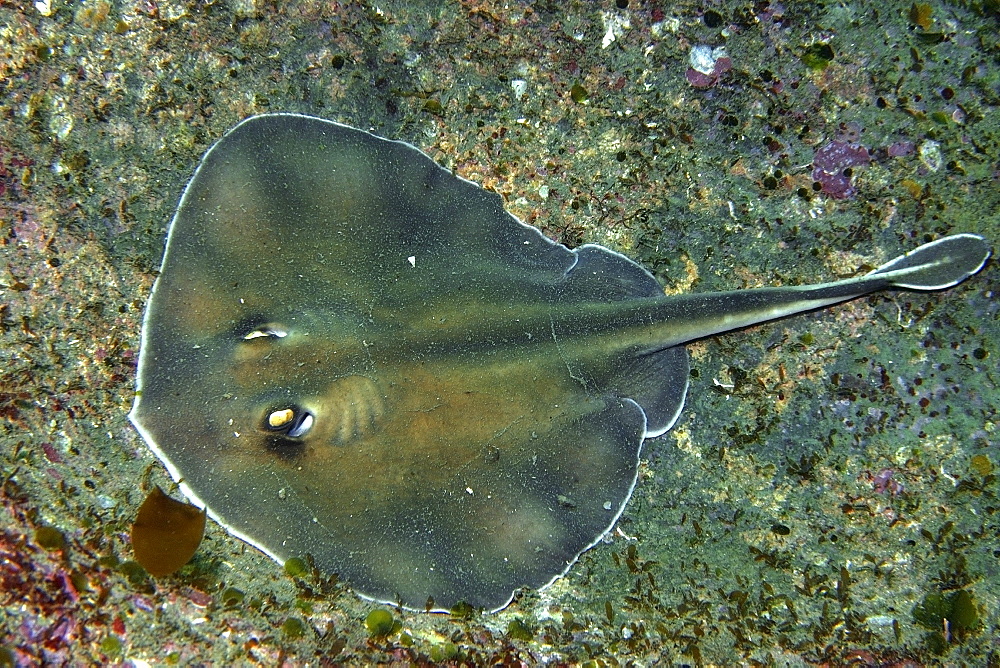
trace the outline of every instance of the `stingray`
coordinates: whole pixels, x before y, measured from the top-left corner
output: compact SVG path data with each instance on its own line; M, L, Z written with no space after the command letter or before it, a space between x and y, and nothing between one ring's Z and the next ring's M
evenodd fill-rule
M320 570L337 575L363 597L419 610L445 610L460 602L491 611L504 608L519 588L542 588L553 582L614 526L635 487L641 445L671 428L684 404L690 370L685 342L892 288L934 291L955 285L980 270L991 253L984 238L966 233L935 240L862 276L827 284L669 296L649 272L622 255L594 244L569 250L504 211L500 197L446 171L413 146L318 118L286 113L249 117L208 150L184 193L169 229L164 259L144 316L133 423L188 497L232 533L281 562L309 554Z

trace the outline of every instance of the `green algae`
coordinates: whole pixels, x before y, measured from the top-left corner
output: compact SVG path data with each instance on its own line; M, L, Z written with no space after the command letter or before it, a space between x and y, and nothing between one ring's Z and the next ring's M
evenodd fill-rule
M800 58L803 63L810 69L816 71L822 71L828 67L834 58L834 52L831 46L826 43L816 43L805 48Z
M977 605L972 593L967 590L963 589L958 591L948 593L936 592L929 593L913 609L912 613L914 621L926 628L932 630L941 630L945 621L947 621L951 632L961 637L978 629L981 621Z
M457 644L450 642L436 644L430 649L429 656L432 661L437 662L453 661L460 660L462 653L460 648Z
M242 603L245 598L245 593L239 589L232 587L228 587L222 591L219 596L220 601L224 607L231 608L238 606Z
M67 544L66 538L62 532L55 528L50 526L41 526L35 530L35 540L38 545L47 550L52 551L57 551L65 549Z
M102 653L110 658L116 658L122 655L123 647L121 640L116 635L109 635L102 639L99 646Z
M991 475L994 469L994 467L988 455L984 454L978 454L971 457L970 462L971 467L979 476L984 477Z
M123 575L133 587L140 588L149 588L149 576L146 570L136 561L129 560L119 564L116 569L119 573Z
M512 638L525 641L529 641L533 639L535 634L531 627L529 627L521 618L514 618L507 624L506 634Z
M309 568L304 559L294 557L286 560L283 567L286 574L294 578L302 577L309 572Z
M962 643L979 630L981 623L979 608L972 593L968 590L963 589L949 593L935 592L928 593L912 610L913 620L931 632L924 636L925 644L930 651L936 654L943 654L951 643Z
M459 601L449 609L449 613L452 618L462 620L473 618L477 613L477 609L468 603L463 601Z
M401 627L389 611L381 608L370 612L365 619L365 626L372 637L381 638L389 635Z
M281 630L283 635L290 640L297 640L302 638L307 632L307 627L303 621L297 617L289 617L282 623Z

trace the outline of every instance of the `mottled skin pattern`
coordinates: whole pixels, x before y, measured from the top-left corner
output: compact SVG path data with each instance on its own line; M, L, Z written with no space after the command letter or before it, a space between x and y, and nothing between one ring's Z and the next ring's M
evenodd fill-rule
M670 428L683 404L689 370L682 342L892 287L935 289L950 286L980 269L990 252L981 238L963 234L894 261L867 276L831 284L667 298L649 273L622 256L593 245L570 251L504 212L499 197L451 175L415 148L341 125L305 116L276 114L246 120L210 150L189 185L172 225L164 262L145 319L134 422L183 488L227 528L280 560L310 553L322 569L338 573L362 595L415 608L447 608L460 601L493 610L505 606L518 586L542 587L560 575L614 524L634 488L641 442Z

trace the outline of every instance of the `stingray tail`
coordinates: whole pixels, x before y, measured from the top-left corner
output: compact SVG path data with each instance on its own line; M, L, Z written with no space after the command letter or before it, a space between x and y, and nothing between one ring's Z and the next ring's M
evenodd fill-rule
M938 290L956 285L979 271L991 255L990 247L984 238L971 234L959 234L933 241L889 262L870 273L844 280L822 284L780 287L675 296L661 301L654 311L652 331L643 333L647 341L657 341L652 351L723 332L832 305L878 291L887 289Z
M991 254L991 249L983 237L972 234L956 234L925 244L883 265L867 276L879 276L887 280L891 287L925 291L949 288L963 281L976 273L984 266Z

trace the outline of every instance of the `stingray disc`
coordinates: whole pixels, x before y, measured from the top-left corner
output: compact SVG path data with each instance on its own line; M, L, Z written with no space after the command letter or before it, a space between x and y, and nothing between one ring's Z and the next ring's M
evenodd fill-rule
M499 197L444 170L416 148L336 123L294 114L274 114L244 120L207 152L180 201L144 321L136 402L130 418L184 490L227 529L281 561L310 554L321 569L338 574L364 596L421 610L430 598L439 610L463 601L479 608L501 609L519 587L543 587L559 576L614 525L634 487L642 439L667 431L683 405L689 375L685 341L893 287L932 289L950 286L978 270L990 252L982 238L964 234L931 243L865 276L829 284L666 298L652 275L620 254L590 244L571 252L505 212Z

